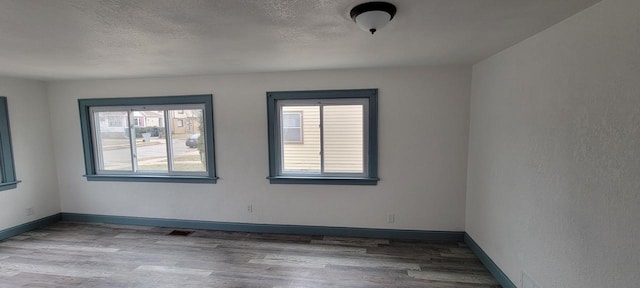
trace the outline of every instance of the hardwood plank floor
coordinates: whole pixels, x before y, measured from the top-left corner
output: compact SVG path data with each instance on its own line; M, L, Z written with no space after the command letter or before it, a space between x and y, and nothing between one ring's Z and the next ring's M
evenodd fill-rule
M474 288L501 287L464 243L431 243L415 241L251 233L195 230L189 236L169 236L171 228L61 222L51 226L26 233L0 242L0 287L239 287L243 288L256 287L288 288L335 287L353 288L358 287L384 288L391 287L437 287L442 288L461 287Z

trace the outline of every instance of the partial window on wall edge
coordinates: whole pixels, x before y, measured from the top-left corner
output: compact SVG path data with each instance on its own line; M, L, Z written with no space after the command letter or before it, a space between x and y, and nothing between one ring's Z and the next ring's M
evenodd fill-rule
M6 97L0 97L0 191L12 189L16 188L21 181L17 180L15 170L14 158L12 146L11 135L8 111L8 103Z

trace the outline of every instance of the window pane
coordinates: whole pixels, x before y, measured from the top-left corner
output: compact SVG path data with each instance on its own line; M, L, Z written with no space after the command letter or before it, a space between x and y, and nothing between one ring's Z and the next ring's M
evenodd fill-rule
M169 110L170 121L171 125L172 139L173 171L191 171L206 172L206 146L204 126L202 124L203 110L199 109L193 109L189 110Z
M301 143L302 141L302 132L301 128L283 128L283 140L284 140L286 144L287 142L292 143Z
M283 141L287 142L291 142L302 143L302 128L301 124L302 120L302 111L297 111L295 112L283 112L282 122L283 130L282 128Z
M138 171L142 170L147 171L168 172L168 162L166 142L164 135L164 112L160 110L156 111L144 110L146 111L132 111L134 119L139 119L139 125L134 128L135 133L137 165Z
M283 127L288 128L295 128L300 127L301 121L301 112L283 112Z
M363 113L364 105L327 105L323 107L324 137L324 171L327 173L363 173L363 142Z
M111 111L107 112L94 112L95 129L98 130L96 134L97 135L96 150L98 154L98 170L107 171L132 171L131 152L131 146L128 136L128 113L125 111Z
M283 173L320 173L321 166L320 143L320 110L319 106L283 106L280 117L283 123L280 133L282 138L282 166ZM284 123L293 127L296 123L299 128L285 128ZM301 116L292 116L297 114ZM302 137L304 134L304 142Z

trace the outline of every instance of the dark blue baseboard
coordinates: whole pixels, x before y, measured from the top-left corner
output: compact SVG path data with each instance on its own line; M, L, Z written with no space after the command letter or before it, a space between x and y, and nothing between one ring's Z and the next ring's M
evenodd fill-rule
M291 225L265 224L237 223L171 219L119 216L65 213L61 213L61 221L94 222L116 224L146 226L167 227L185 229L217 230L228 231L263 233L290 234L356 237L415 240L450 242L462 242L464 239L464 232L437 231L407 230L365 228L334 227Z
M0 241L4 240L11 237L39 228L50 225L57 222L61 220L61 215L62 214L59 213L46 217L30 222L26 223L0 231Z
M480 247L471 237L469 234L465 233L464 236L464 241L485 266L501 285L504 288L518 288L507 276L495 263Z

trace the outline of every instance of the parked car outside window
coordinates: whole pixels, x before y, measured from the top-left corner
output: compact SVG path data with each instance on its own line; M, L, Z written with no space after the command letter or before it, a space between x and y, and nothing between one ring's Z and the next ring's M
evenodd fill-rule
M197 134L193 134L186 140L185 145L189 147L190 148L196 148L198 144L199 139L201 135L199 133Z

